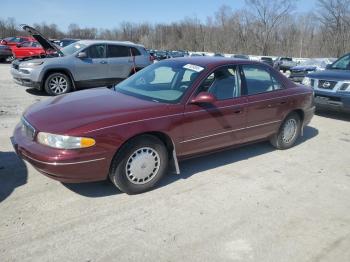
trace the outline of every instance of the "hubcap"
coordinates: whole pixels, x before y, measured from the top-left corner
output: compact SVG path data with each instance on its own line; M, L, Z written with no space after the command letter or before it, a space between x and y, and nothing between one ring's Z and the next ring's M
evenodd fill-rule
M297 131L297 121L294 119L289 119L285 124L283 130L282 140L286 143L288 144L289 143L293 140L296 135Z
M134 184L144 184L150 181L154 178L158 171L160 166L160 159L158 154L153 148L147 147L142 147L144 148L137 149L129 158L126 164L126 175L129 181Z
M52 78L49 83L49 88L56 94L60 94L65 93L68 87L68 85L67 81L64 77L56 76Z

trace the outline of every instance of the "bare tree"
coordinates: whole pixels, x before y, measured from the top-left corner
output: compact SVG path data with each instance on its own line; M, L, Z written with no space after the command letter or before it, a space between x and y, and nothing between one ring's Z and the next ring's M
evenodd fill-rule
M246 0L246 4L251 7L255 20L256 31L256 35L258 39L260 48L263 55L268 55L270 50L270 40L274 30L288 14L289 15L294 8L294 1L290 0Z
M321 28L323 40L334 55L339 56L345 52L349 47L349 40L350 18L349 14L350 10L350 0L318 0L318 9L319 13L318 18L321 24Z

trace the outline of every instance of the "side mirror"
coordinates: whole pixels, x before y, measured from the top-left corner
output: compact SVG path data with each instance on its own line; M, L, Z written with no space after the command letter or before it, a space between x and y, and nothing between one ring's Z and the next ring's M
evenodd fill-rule
M83 59L88 57L87 56L86 52L79 52L77 56L77 58Z
M204 103L211 104L215 103L216 99L216 97L212 94L208 92L200 92L196 97L191 100L191 103L194 104L200 104Z
M327 64L326 67L326 69L332 69L332 64Z
M16 44L17 49L18 48L22 47L22 45L20 44Z

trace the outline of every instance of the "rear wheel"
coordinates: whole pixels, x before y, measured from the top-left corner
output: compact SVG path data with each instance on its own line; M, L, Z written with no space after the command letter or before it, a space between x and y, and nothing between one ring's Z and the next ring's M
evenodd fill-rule
M154 136L144 135L133 139L125 144L114 158L111 166L110 177L111 181L122 191L129 194L135 194L144 192L150 190L161 178L167 170L168 162L168 153L164 143Z
M72 84L71 83L70 78L66 75L62 73L51 73L46 79L44 87L46 92L50 95L54 96L67 93L70 92Z
M278 149L287 149L293 146L300 135L301 129L301 120L298 114L294 113L291 114L287 116L287 117L282 124L280 128L278 133L273 136L270 140L271 144Z

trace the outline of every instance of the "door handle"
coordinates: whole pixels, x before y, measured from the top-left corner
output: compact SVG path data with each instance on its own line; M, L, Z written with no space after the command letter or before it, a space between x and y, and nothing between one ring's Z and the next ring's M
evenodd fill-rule
M282 101L277 104L279 105L283 105L287 103L287 101Z
M102 61L99 63L103 64L107 64L107 61Z

